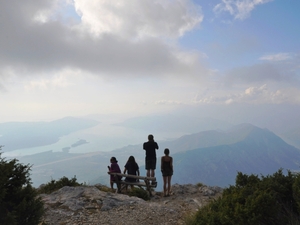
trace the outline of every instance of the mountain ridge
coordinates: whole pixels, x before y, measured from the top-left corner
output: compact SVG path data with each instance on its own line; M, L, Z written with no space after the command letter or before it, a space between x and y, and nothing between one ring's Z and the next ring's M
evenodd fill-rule
M182 153L178 153L174 155L174 168L180 171L186 171L184 172L180 172L179 176L174 177L174 182L180 182L181 180L185 180L191 183L193 179L200 180L209 185L227 186L234 183L237 172L260 174L267 175L272 173L281 168L288 170L298 170L300 163L300 150L286 143L280 138L270 131L266 129L262 129L254 126L249 125L241 130L237 129L236 131L244 133L248 131L248 135L243 139L235 143L196 149L187 151ZM193 174L196 170L200 173L194 173L193 178L189 179L186 178L186 174Z
M173 181L182 184L197 182L203 182L209 185L226 186L234 183L234 179L238 171L249 173L264 174L273 173L280 168L297 170L299 166L299 149L287 144L280 138L269 130L260 128L250 124L241 124L225 131L214 130L204 131L195 134L185 135L171 141L158 141L159 149L157 152L157 167L156 174L158 181L158 188L161 188L162 180L159 170L160 166L160 156L162 156L164 148L169 148L174 159L174 172ZM54 152L50 151L20 158L21 162L33 164L32 170L33 174L33 181L35 185L48 182L52 179L58 179L64 176L71 177L76 176L79 182L85 182L89 184L95 184L97 183L108 184L107 167L111 156L117 157L121 170L122 170L129 156L133 154L140 167L140 171L141 175L145 175L144 161L145 154L141 143L136 145L131 145L108 152L99 151L83 154L77 154L65 152Z

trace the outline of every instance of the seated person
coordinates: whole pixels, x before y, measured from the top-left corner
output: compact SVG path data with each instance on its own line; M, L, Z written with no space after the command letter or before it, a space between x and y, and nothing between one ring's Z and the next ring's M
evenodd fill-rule
M126 174L126 171L128 175L133 175L140 176L139 167L135 160L136 159L132 156L131 155L128 159L128 160L125 166L124 171L123 173ZM126 177L125 181L128 182L139 182L139 180L134 178ZM131 190L133 187L133 185L131 185ZM127 186L126 184L126 188L127 190Z

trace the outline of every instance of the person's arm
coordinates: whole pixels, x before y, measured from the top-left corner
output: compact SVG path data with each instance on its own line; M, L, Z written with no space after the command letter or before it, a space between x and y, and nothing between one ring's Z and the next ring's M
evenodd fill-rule
M123 174L127 174L126 173L127 170L125 166L123 173Z
M174 158L170 157L170 166L173 172L173 159Z
M163 170L163 161L164 157L161 157L161 173Z

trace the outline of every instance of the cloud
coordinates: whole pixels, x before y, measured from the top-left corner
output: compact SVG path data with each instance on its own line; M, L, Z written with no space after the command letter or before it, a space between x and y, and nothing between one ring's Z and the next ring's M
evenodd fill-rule
M197 76L206 68L199 63L198 55L182 50L177 46L166 43L166 38L175 40L202 22L203 16L199 8L187 0L167 1L169 0L159 1L148 0L142 1L131 1L129 5L127 1L114 1L98 0L88 1L74 0L74 6L82 19L76 24L67 24L62 17L62 10L70 1L55 1L45 0L37 2L32 0L17 1L13 0L1 3L0 14L4 18L1 25L0 44L0 65L1 69L0 76L3 76L4 71L9 69L19 76L46 75L68 69L79 70L93 73L98 76L125 78L147 76L161 76L170 75L180 77L184 71L186 75Z
M257 64L249 66L235 68L228 71L224 79L225 83L228 84L237 84L246 83L265 82L271 80L282 81L286 79L272 64L264 63L261 64Z
M272 82L284 84L288 84L294 86L300 86L299 67L300 57L296 55L292 56L291 54L286 54L281 53L277 54L271 55L266 55L259 58L259 60L267 61L249 66L239 67L229 70L224 77L223 81L225 85L231 85L255 83L257 84L261 83Z
M259 58L261 60L276 62L277 61L281 61L288 60L292 58L292 55L289 53L279 53L275 54L265 55Z
M226 12L228 12L236 19L242 20L248 17L249 17L250 14L252 10L254 10L257 5L264 4L274 0L222 0L222 3L217 4L214 8L214 12L217 14L218 14L225 11Z
M222 94L218 93L213 93L213 95L209 95L212 93L207 93L207 96L196 96L194 103L199 104L229 104L238 103L245 104L243 103L250 104L286 104L284 103L299 104L300 102L300 90L296 88L288 88L276 89L272 90L265 84L261 86L251 86L247 88L240 92L232 91L234 90L228 91L229 93L224 95L224 91Z
M169 100L159 100L161 101L156 101L155 104L160 105L179 105L183 104L183 103L179 101Z
M203 18L200 7L187 0L177 0L173 1L161 0L141 0L121 1L99 0L90 1L88 2L84 0L75 0L74 3L76 10L81 16L82 22L81 26L86 27L92 33L96 35L107 34L115 34L127 38L157 37L172 38L176 38L183 35L187 32L191 30L197 25L202 22Z
M57 74L53 74L53 76L51 77L44 78L42 77L39 79L30 80L24 84L24 88L26 91L37 90L47 91L48 90L55 90L57 89L75 85L75 77L79 77L76 75L76 71L66 70L62 70L64 71L61 71ZM69 78L72 77L72 79Z
M246 89L244 93L240 94L236 99L233 100L236 102L242 102L264 104L269 104L267 103L276 104L281 104L286 103L299 104L300 102L300 98L298 97L300 93L300 90L295 88L279 89L273 91L267 88L267 87L266 83L265 85L258 87L250 87Z

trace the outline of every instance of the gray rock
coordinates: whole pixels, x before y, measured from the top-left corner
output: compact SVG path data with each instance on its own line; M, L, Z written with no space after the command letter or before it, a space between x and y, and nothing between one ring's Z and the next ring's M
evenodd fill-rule
M57 191L52 193L48 195L44 194L40 196L45 203L49 205L58 206L61 208L67 208L73 211L76 211L85 208L97 208L101 207L101 210L110 210L111 208L118 207L122 205L129 205L137 202L141 202L145 201L136 197L132 197L125 195L106 192L101 191L95 187L87 187L83 186L75 187L71 187L65 186Z

